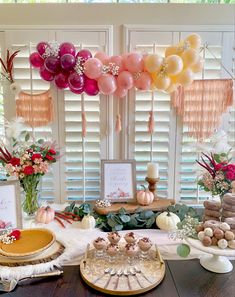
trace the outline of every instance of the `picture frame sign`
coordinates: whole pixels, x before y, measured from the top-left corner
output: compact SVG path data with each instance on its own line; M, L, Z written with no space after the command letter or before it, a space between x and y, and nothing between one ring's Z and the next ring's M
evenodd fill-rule
M101 177L102 183L102 187L101 191L102 199L107 199L113 202L128 202L135 201L136 182L135 179L135 160L101 160L102 173Z
M19 188L18 181L0 181L0 231L6 229L22 228L22 217L20 203L20 193Z

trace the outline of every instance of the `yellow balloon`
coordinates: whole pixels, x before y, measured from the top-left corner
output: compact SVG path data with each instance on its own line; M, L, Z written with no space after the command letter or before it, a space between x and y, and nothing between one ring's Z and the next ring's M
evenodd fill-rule
M191 69L188 68L188 69L183 70L179 76L178 77L178 83L184 86L188 86L193 82L194 76L194 75Z
M176 84L171 83L170 85L165 91L170 94L171 93L175 91L177 89L178 85Z
M166 90L170 85L171 81L169 77L165 75L158 75L155 80L154 82L157 89L165 91L163 90Z
M173 76L179 74L183 69L183 62L180 56L176 55L170 55L165 59L166 67L166 73Z
M203 68L204 64L204 63L203 59L199 59L199 61L191 66L191 69L194 73L201 72Z
M173 46L166 48L165 53L165 57L167 57L171 55L177 55L179 52L179 50L177 46Z
M150 54L152 55L148 55L145 60L145 69L150 73L152 73L158 71L161 66L162 62L162 60L163 60L161 56L154 54Z
M187 41L189 43L190 47L197 50L198 49L201 47L201 43L202 43L200 35L199 35L195 33L190 35L184 40Z
M193 66L192 65L197 63L199 58L197 51L195 49L189 48L190 49L186 49L183 53L181 57L182 57L184 65L184 68L187 67Z

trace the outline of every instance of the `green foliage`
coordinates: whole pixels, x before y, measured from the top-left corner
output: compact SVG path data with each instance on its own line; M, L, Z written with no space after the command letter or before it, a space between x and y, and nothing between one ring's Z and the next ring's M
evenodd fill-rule
M68 206L66 207L64 211L67 212L69 212L79 216L82 218L86 215L90 214L91 212L91 205L87 203L84 203L82 204L78 207L77 207L75 202L73 202Z
M170 205L167 209L167 210L176 214L180 219L182 221L184 220L186 216L190 216L192 218L198 218L200 221L200 217L197 213L195 209L184 204L176 204L174 205Z

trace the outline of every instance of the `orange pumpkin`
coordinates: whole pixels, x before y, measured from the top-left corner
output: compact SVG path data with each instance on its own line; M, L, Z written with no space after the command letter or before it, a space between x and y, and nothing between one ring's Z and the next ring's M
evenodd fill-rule
M43 207L39 208L36 214L36 218L35 218L38 223L42 223L47 224L54 220L55 215L55 211L49 206L45 206L47 207Z
M137 202L141 205L146 206L144 205L149 205L153 202L154 198L154 194L150 191L148 189L147 190L145 186L141 185L144 189L142 190L137 191Z

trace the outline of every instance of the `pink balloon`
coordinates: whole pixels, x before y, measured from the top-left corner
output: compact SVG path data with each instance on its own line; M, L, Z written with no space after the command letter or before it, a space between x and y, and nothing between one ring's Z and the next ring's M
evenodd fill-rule
M46 42L41 42L37 44L36 48L40 56L43 56L44 52L45 54L46 48L50 47L48 43Z
M97 52L94 57L101 61L103 64L107 64L109 60L109 56L105 53L103 52Z
M143 55L138 53L132 53L128 55L125 60L125 66L127 70L133 73L140 72L142 72L144 68L144 66Z
M44 63L45 67L49 72L54 73L54 74L59 72L60 70L60 63L59 59L53 56L50 56L46 58Z
M98 94L99 93L99 89L98 86L97 81L93 79L85 78L85 81L84 90L87 95L94 96Z
M35 52L31 54L29 58L30 63L33 67L37 68L41 67L44 63L44 62L43 58L38 54L40 53Z
M71 91L76 94L80 94L83 93L84 89L84 87L83 87L79 89L75 89L71 86L69 87L70 91Z
M84 49L82 50L81 50L77 53L76 58L80 57L83 59L83 63L84 62L90 58L92 58L92 55L90 51L85 49Z
M76 61L75 57L71 54L63 54L65 55L61 56L60 61L61 66L64 70L69 71L73 69L76 63Z
M74 56L75 56L76 50L73 44L68 42L65 42L61 44L60 47L60 56L62 56L66 54L70 54Z
M101 61L99 59L95 58L89 58L84 64L84 73L88 78L93 79L97 79L101 76L102 72L103 65Z
M44 65L40 67L39 73L42 79L46 80L47 81L53 81L54 77L54 74L50 72L46 69Z
M121 98L125 97L127 94L128 90L126 89L122 89L124 88L117 87L116 91L114 93L115 96Z
M103 74L98 80L98 86L101 93L105 95L109 95L115 92L115 91L117 87L116 79L110 74Z
M110 56L109 63L114 63L115 65L119 67L119 72L120 74L123 70L124 72L125 67L124 69L124 62L122 57L120 56L112 56L111 58Z
M135 87L140 90L149 90L151 85L152 80L151 79L150 75L146 72L142 72L138 78L134 81Z
M68 76L64 73L62 72L58 74L55 77L55 82L56 86L60 89L63 89L68 87Z
M118 87L122 89L126 89L128 90L132 88L134 83L134 81L133 77L131 73L127 71L124 71L120 73L117 78L117 83Z
M84 75L80 75L75 72L74 72L69 75L68 80L69 87L73 89L78 90L82 88L84 88Z

